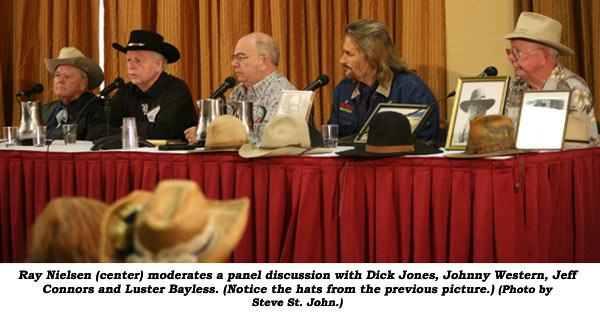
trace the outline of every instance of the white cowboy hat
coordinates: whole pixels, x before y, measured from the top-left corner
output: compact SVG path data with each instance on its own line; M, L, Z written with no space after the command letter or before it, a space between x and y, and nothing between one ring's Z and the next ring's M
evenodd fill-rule
M575 54L572 49L560 43L562 28L562 24L554 19L547 17L543 15L531 12L522 12L518 19L517 23L513 32L503 37L506 39L515 39L522 38L545 44L556 49L564 56L571 56Z
M90 90L94 89L100 85L104 79L104 73L98 64L91 59L86 57L81 51L74 47L63 47L60 51L57 59L44 59L45 64L48 71L51 75L54 75L57 67L61 65L73 65L83 70L88 76L88 84L87 89Z

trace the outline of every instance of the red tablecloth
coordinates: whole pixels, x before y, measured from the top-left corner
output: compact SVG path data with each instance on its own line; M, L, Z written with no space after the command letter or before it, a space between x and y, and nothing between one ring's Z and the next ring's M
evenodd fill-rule
M100 152L54 153L8 150L0 150L0 196L1 262L22 262L26 252L26 239L35 218L50 198L69 195L86 196L111 203L134 189L152 190L160 180L172 178L191 179L199 183L208 198L228 199L245 196L251 197L251 214L244 236L232 256L235 262L600 262L600 167L600 148L524 155L520 158L464 160L398 157L375 160L305 157L288 157L248 160L233 154L168 154L129 152Z

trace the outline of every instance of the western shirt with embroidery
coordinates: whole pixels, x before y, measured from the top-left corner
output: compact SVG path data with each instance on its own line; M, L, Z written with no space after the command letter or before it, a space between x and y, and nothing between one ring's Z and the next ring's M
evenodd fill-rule
M287 78L277 71L275 71L251 87L247 88L241 83L236 86L232 91L229 97L231 101L249 101L253 102L253 112L256 117L257 111L257 106L262 104L266 109L266 114L263 121L265 123L271 120L274 116L279 97L282 90L296 90L296 88L289 82Z

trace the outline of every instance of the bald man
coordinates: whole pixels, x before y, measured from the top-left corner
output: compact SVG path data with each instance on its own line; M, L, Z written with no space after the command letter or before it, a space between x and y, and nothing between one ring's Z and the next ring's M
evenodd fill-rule
M236 45L232 59L231 66L233 67L239 83L233 90L230 95L230 101L252 101L255 107L253 112L256 113L256 106L261 105L266 108L267 113L258 113L260 117L264 117L265 123L272 119L275 113L277 104L281 90L297 90L281 73L277 72L277 68L280 55L280 51L277 45L271 36L263 33L255 32L240 38ZM196 127L192 127L185 130L186 139L192 144L197 142L196 137Z

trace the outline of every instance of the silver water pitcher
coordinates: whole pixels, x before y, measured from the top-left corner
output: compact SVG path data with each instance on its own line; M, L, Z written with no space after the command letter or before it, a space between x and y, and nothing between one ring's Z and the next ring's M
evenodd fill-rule
M254 124L262 122L266 114L266 107L259 105L254 106L252 101L233 101L227 105L228 110L233 111L232 115L240 119L245 126L248 133L251 136L254 132Z
M38 126L43 126L40 117L40 101L21 101L21 116L20 123L17 134L17 139L19 143L23 143L24 140L32 140L34 136L34 133Z
M202 100L196 100L199 111L199 120L196 133L196 139L200 141L205 140L206 136L207 127L216 117L225 113L224 102L220 99L202 99Z

